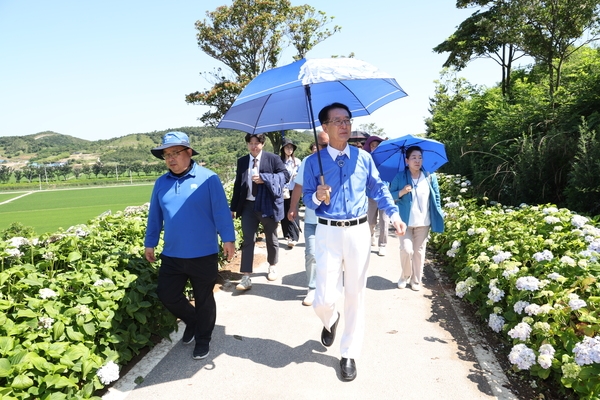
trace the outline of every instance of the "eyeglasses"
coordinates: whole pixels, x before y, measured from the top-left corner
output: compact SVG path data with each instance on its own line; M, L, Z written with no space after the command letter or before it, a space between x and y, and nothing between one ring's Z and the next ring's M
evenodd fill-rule
M332 120L325 123L330 124L332 124L336 126L349 125L350 125L353 123L353 119L340 119L342 120L337 119L336 120Z
M162 156L163 159L166 160L174 158L176 158L179 154L180 153L188 149L183 149L178 151L170 153L163 153Z

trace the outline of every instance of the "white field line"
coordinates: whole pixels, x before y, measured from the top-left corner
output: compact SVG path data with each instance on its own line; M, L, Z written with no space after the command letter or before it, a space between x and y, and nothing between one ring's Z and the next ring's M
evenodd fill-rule
M31 194L35 192L31 191L29 192L27 192L21 195L10 199L2 202L0 202L0 205L6 204L21 198Z

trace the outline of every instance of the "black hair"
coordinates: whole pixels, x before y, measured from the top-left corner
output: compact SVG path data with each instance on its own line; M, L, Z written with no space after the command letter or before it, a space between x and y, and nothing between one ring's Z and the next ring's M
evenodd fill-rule
M318 118L322 126L324 124L328 121L329 116L329 112L333 109L341 108L347 111L349 118L352 118L352 115L347 105L340 103L336 102L322 108L318 115Z

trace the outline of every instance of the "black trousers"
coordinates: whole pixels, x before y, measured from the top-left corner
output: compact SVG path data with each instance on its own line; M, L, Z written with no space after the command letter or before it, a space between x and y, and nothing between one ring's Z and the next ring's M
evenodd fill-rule
M284 238L293 240L297 242L299 239L299 219L298 214L296 209L295 223L287 219L287 215L289 211L291 203L291 199L284 199L284 217L281 223Z
M263 226L265 235L267 254L267 260L270 265L276 265L278 261L278 253L279 245L277 233L278 222L272 218L264 217L258 212L254 211L254 201L245 201L241 218L243 241L241 248L242 251L240 269L241 272L253 272L253 265L255 242L259 224Z
M218 253L206 256L190 259L175 258L161 255L161 265L158 278L157 293L160 300L167 309L178 318L184 321L186 325L195 324L195 337L196 343L209 344L216 321L216 304L213 292L218 276ZM189 279L193 289L195 306L184 296L184 289Z

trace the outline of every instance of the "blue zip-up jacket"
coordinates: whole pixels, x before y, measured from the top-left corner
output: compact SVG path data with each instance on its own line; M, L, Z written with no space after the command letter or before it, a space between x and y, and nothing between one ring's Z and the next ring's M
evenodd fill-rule
M423 171L425 175L430 189L429 204L431 227L431 231L440 233L444 231L444 214L441 207L441 203L438 180L436 175ZM412 184L408 170L403 170L398 173L390 184L390 192L398 207L402 220L408 223L411 209L413 196L405 195L398 199L399 192L408 184Z
M156 180L151 197L144 247L157 247L161 232L164 228L164 246L162 254L170 257L183 258L196 258L218 253L219 249L217 235L221 236L222 242L235 242L235 232L233 222L224 190L219 177L212 171L198 165L194 162L192 167L185 175L178 177L170 172L163 175Z

